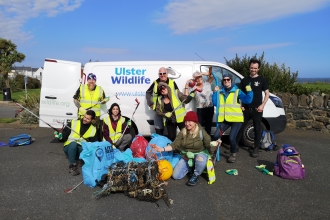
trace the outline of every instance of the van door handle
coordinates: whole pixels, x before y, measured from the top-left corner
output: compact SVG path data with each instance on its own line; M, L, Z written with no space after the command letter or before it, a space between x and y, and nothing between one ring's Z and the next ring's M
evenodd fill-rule
M46 99L57 99L57 97L45 96Z
M66 115L73 115L73 113L67 112Z

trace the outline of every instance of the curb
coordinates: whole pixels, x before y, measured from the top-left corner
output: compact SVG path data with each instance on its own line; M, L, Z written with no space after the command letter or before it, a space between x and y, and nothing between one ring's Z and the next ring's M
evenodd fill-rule
M9 123L0 123L0 128L6 128L19 129L23 129L27 128L29 129L33 128L37 128L40 126L37 124L25 124Z
M0 106L18 106L12 101L0 101Z

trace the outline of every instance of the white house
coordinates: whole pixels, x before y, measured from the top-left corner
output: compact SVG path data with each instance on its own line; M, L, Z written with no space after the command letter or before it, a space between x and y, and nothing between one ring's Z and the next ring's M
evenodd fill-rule
M42 67L38 68L26 67L22 66L24 67L16 67L12 68L12 71L7 75L11 78L15 78L17 74L23 75L26 76L33 78L36 78L40 80L41 82L43 68Z

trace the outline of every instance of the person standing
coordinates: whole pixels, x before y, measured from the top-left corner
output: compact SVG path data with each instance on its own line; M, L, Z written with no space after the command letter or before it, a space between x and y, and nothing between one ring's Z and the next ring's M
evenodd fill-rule
M122 117L120 108L118 104L117 103L113 103L108 111L108 116L104 118L103 119L103 135L104 139L121 151L125 151L132 139L129 126L131 125L131 121L126 121L124 117Z
M193 91L195 94L196 105L199 124L203 126L204 126L206 132L210 135L211 135L212 122L214 113L214 107L212 101L212 96L213 92L211 86L211 84L214 78L213 79L212 71L212 67L209 67L209 72L202 72L202 73L197 71L193 73L193 79L189 79L186 83L184 90L184 94L186 95L191 92ZM209 78L205 81L203 80L202 75L205 75ZM194 84L196 84L192 87L188 85Z
M156 112L158 116L162 117L164 125L167 129L168 134L168 138L172 141L176 138L177 126L180 130L184 128L184 118L186 114L186 111L182 103L188 103L192 100L192 96L185 95L178 90L172 91L170 87L164 82L160 82L158 85L159 94L156 105Z
M240 86L243 92L247 92L245 88L247 85L251 85L253 92L253 99L252 103L248 104L243 104L242 109L244 116L244 122L241 130L239 136L239 141L240 139L244 128L250 119L253 121L254 130L255 134L254 139L254 145L251 152L251 157L258 157L259 153L260 144L261 138L261 123L264 107L269 97L269 91L267 83L264 77L258 75L260 68L260 61L254 58L249 61L249 65L250 75L242 79ZM264 98L262 92L265 92Z
M215 138L221 138L223 132L225 132L230 126L231 128L229 136L230 146L230 155L226 162L230 163L234 163L236 160L236 138L239 131L244 120L243 114L239 100L242 102L247 104L252 102L253 96L253 92L250 86L247 86L246 90L247 92L246 94L240 90L237 86L232 84L232 76L229 74L224 74L222 81L222 87L219 93L219 100L215 100L213 102L219 102L219 111L218 120L219 124L217 130L219 130L219 134L216 132L214 135ZM220 88L216 85L214 94L214 100L217 93Z
M83 117L86 112L86 110L90 109L94 111L96 115L97 118L99 118L101 113L101 104L104 104L109 100L105 98L105 94L103 88L100 86L96 85L96 75L92 73L89 73L87 77L87 84L81 84L80 86L73 97L74 101L75 104L78 109L78 118L79 118ZM103 103L98 103L101 102Z
M146 92L146 98L148 106L153 110L156 111L156 107L157 101L159 95L158 90L158 85L161 81L162 82L166 83L171 89L173 91L179 90L177 84L173 80L168 78L168 74L166 69L165 67L161 67L158 72L158 74L159 78L155 80ZM162 135L163 135L164 130L163 119L162 117L156 114L155 113L154 122L155 130L157 134Z
M82 148L81 143L86 141L93 142L97 141L97 131L96 127L91 123L95 118L95 112L92 110L87 110L86 113L82 119L74 119L70 121L61 133L55 132L55 136L59 141L64 142L64 149L63 149L65 153L68 157L70 165L69 166L69 173L74 176L79 175L78 167L76 161L79 157L80 153L82 152Z

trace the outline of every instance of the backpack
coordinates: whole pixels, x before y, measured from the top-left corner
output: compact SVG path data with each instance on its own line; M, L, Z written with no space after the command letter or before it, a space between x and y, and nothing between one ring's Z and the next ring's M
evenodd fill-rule
M274 165L275 176L276 175L286 179L297 180L305 178L305 170L304 166L301 161L301 156L299 152L293 147L288 144L286 144L278 151L277 156L277 160Z
M275 137L272 131L268 130L263 130L261 135L261 139L260 148L266 150L278 150L279 147L276 144Z
M10 137L8 144L11 147L26 145L28 145L32 143L32 139L30 135L26 134L21 134L19 135Z

